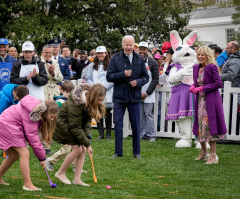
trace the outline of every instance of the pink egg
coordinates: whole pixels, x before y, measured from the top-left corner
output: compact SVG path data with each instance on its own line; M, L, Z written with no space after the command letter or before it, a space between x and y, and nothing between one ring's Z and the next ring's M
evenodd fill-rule
M107 186L107 189L111 189L111 186Z

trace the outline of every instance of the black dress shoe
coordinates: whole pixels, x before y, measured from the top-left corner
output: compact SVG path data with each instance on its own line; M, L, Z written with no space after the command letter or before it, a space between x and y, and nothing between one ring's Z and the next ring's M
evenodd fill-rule
M140 154L134 154L134 158L136 158L141 159L141 158Z
M115 158L122 157L122 155L114 154L114 155L109 158Z

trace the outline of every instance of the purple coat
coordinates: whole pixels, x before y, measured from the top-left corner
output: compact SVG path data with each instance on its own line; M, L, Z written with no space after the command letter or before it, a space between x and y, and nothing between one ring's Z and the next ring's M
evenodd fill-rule
M46 156L45 155L45 151L42 145L38 134L38 130L42 122L40 117L43 111L46 110L46 106L44 102L40 102L37 98L28 95L21 99L20 104L14 105L3 111L3 112L0 116L0 148L6 150L12 147L26 147L26 141L28 141L34 152L37 158L41 161L45 160Z
M218 89L223 87L223 84L219 75L218 70L216 65L212 64L209 64L205 66L203 81L204 85L205 86L202 86L204 93L205 91L206 101L206 105L208 117L210 131L211 135L223 134L227 133L227 130L224 118L222 100ZM198 136L198 94L197 94L194 105L195 115L195 117L193 127L193 134ZM198 79L200 65L198 64L193 66L193 71L194 87L199 87L197 81L197 77Z

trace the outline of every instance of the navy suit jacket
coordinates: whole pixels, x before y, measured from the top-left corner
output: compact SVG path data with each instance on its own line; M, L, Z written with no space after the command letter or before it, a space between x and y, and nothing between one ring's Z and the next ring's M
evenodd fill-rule
M66 80L70 80L71 77L70 70L68 62L65 58L63 58L60 56L58 56L58 61L61 73L62 73L63 77L63 81Z
M108 82L114 82L113 101L113 102L122 103L128 103L129 101L133 103L137 103L141 102L141 87L148 82L149 78L145 65L144 59L133 51L133 55L132 64L130 64L130 60L129 59L124 53L124 51L120 52L113 56L113 57L110 61L108 68L106 77ZM132 69L132 74L130 77L126 77L125 74L125 70L130 70L128 69ZM129 82L134 80L138 81L137 82L137 87L132 87Z

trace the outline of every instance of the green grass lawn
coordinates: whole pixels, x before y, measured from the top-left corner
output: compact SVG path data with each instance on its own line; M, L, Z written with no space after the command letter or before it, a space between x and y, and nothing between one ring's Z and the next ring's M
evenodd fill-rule
M114 154L114 139L110 140L95 140L98 136L98 132L94 129L92 142L94 166L98 182L94 184L90 158L86 153L84 168L88 173L82 173L82 181L91 185L90 187L84 187L76 185L68 185L62 184L59 180L54 177L55 172L49 172L52 181L59 186L55 189L50 187L45 173L31 149L30 165L31 171L31 177L34 184L44 190L41 192L28 192L22 190L23 181L19 167L19 161L15 163L9 171L5 175L3 179L11 185L9 186L0 185L0 199L37 198L69 198L73 199L78 198L115 198L181 198L189 198L193 199L198 198L240 198L239 191L240 178L239 176L240 166L239 162L240 152L238 145L225 145L221 144L217 145L217 153L219 157L219 164L215 165L205 165L203 161L195 161L194 158L198 157L199 150L193 147L180 149L174 147L177 140L169 139L158 139L153 144L145 140L141 141L141 153L142 159L137 159L133 158L132 149L132 137L124 139L123 148L123 157L114 159L108 158ZM74 174L71 167L67 171L67 176L72 182ZM60 145L54 142L52 146L52 151L55 152L60 149ZM55 171L57 171L63 161L55 165ZM106 188L109 184L112 188L109 190Z

